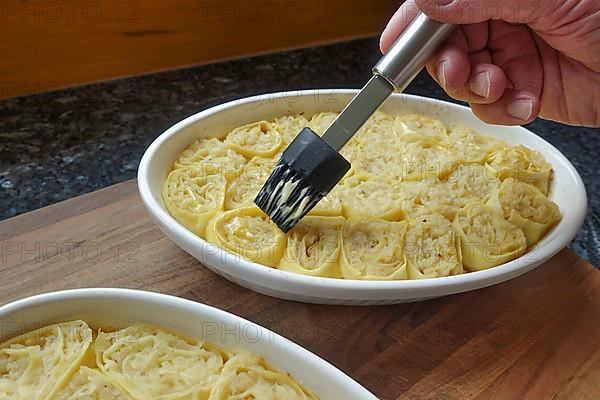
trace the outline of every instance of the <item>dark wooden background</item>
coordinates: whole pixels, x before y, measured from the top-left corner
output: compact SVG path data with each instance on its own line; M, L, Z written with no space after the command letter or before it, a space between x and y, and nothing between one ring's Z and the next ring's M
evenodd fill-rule
M0 99L90 82L175 68L255 54L367 36L380 32L401 1L395 0L113 0L0 0Z

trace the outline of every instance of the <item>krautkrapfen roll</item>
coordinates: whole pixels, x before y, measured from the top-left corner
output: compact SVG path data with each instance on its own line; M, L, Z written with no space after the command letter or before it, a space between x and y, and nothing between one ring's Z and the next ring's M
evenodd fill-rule
M561 215L558 206L544 195L537 187L521 182L512 178L505 179L498 189L488 200L487 204L506 219L523 230L526 238L528 247L536 243L553 227L561 220Z
M219 213L210 222L206 231L206 237L209 242L216 244L239 255L248 260L270 266L277 266L285 248L286 235L257 207L251 206Z
M251 353L239 353L230 359L225 365L219 378L215 384L208 400L317 400L315 396L297 383L291 375L276 369L267 363L263 358Z
M341 227L345 219L341 217L322 217L306 216L288 233L286 248L279 264L280 269L312 276L333 277L340 277L339 261L340 251L340 233Z
M390 133L393 133L394 118L390 115L377 110L363 125L356 133L353 138L355 138L358 143L362 145L370 143L390 143L391 139Z
M92 331L84 321L73 321L47 326L18 336L0 345L0 399L27 400L42 400L51 399L58 390L78 368L90 346L92 339Z
M274 122L282 138L284 145L291 143L296 136L300 133L300 131L306 127L309 127L309 121L302 115L289 115L281 117L275 119Z
M346 177L342 183L338 185L343 213L346 218L355 217L367 217L395 221L403 219L405 215L400 204L400 197L396 190L393 190L394 184L393 180L387 178L363 174Z
M502 180L509 178L513 178L522 182L530 184L538 188L544 195L548 195L552 171L552 166L545 160L540 152L519 145L512 147L504 147L491 153L487 159L487 167Z
M107 375L97 370L82 366L58 392L51 400L137 400L132 397L114 381L110 379Z
M346 279L389 280L407 279L407 264L403 249L404 242L407 226L406 222L392 222L381 220L358 218L347 220L342 227L342 248L340 261L342 277Z
M313 209L309 211L308 216L342 216L343 211L339 191L339 185L338 185L322 199L321 199Z
M403 150L401 145L393 140L381 138L382 142L369 142L359 145L357 150L354 154L354 160L352 160L352 168L351 172L360 171L359 174L366 174L374 176L378 176L388 178L397 181L401 180L404 171L402 163ZM385 152L380 150L385 148Z
M229 180L225 196L224 207L226 210L230 210L254 205L254 200L259 191L269 176L277 161L269 158L253 157L247 164L243 166L237 174Z
M164 329L145 324L135 324L118 331L109 333L99 332L95 344L96 362L100 370L137 399L167 400L176 399L207 399L225 363L229 359L229 354L213 345L172 333Z
M449 221L439 214L429 214L410 220L404 246L405 255L407 259L408 275L409 279L416 279L440 277L459 274L463 272L460 240Z
M487 201L495 189L499 188L500 180L480 164L471 163L459 165L449 176L442 180L431 178L425 181L411 182L405 182L400 187L400 192L403 196L402 205L405 212L412 218L418 215L424 215L428 211L441 214L449 220L453 220L458 210L473 201Z
M400 161L402 169L401 181L419 181L431 178L443 179L453 171L458 165L457 161L458 155L454 152L444 147L440 141L434 138L420 138L422 139L406 143L401 145L403 149L402 157Z
M277 129L276 125L266 121L259 121L235 129L230 132L223 142L237 152L249 158L256 156L268 158L277 153L283 143L281 136Z
M434 140L439 142L444 141L447 137L447 130L443 123L439 120L419 114L409 114L401 116L394 117L393 132L398 139L405 143L424 140Z
M184 167L172 171L163 185L163 191L162 195L164 203L171 215L177 219L183 226L198 235L203 236L209 221L217 212L223 209L226 185L226 179L221 174L206 174L200 169L193 167Z
M502 264L517 258L525 252L527 247L525 235L520 228L504 219L502 215L495 212L490 208L479 202L474 202L468 204L457 213L453 223L456 230L460 235L463 265L470 270L482 270Z
M333 122L337 117L340 113L330 112L320 112L322 113L317 113L313 115L310 119L309 124L309 128L321 136L325 131Z
M205 138L197 140L185 150L181 154L178 159L174 162L174 169L180 168L191 167L199 169L203 175L218 174L228 177L237 173L239 170L247 161L245 157L224 144L221 139L215 138Z
M491 152L510 145L508 143L491 137L480 134L470 127L462 125L454 127L450 130L444 142L446 147L459 155L459 162L472 163L483 163L488 157Z

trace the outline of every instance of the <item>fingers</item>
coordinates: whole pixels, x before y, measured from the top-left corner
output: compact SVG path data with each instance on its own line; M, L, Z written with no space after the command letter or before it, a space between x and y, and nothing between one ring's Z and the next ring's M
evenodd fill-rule
M508 88L497 101L487 104L471 103L471 108L475 115L483 121L491 124L508 125L520 125L528 123L532 121L539 115L540 109L540 101L538 96L526 91L516 89Z
M538 63L527 29L523 26L508 24L500 20L516 23L524 23L529 20L518 12L519 0L507 0L500 3L494 0L482 0L478 2L459 0L407 0L393 16L381 36L380 45L382 52L386 52L393 43L419 12L419 8L433 19L459 24L466 24L454 32L439 51L426 65L428 71L452 98L468 102L476 115L485 122L496 124L515 125L528 123L537 117L540 111L541 80ZM490 10L497 10L496 15L491 15ZM509 16L507 11L513 10Z
M474 64L471 75L467 83L466 88L471 97L465 101L474 104L487 104L495 102L501 98L507 87L508 81L503 71L497 66L493 64L484 63Z
M497 101L502 95L507 86L508 82L504 72L496 65L486 62L475 62L477 58L486 61L486 57L484 53L474 58L468 54L469 45L461 31L457 31L450 37L445 45L427 65L428 71L450 96L455 99L477 104L487 104Z
M399 35L401 34L419 12L419 10L415 3L415 0L407 0L395 13L388 23L381 36L380 41L380 50L385 54Z
M445 89L452 88L456 89L464 85L467 81L469 77L471 67L467 55L467 44L464 37L460 31L456 31L449 37L444 45L432 59L427 64L427 69L437 82Z
M542 92L543 82L543 67L538 52L538 47L535 42L534 37L530 32L526 26L510 24L500 21L490 21L489 37L488 48L493 56L494 64L498 65L505 73L508 76L513 87L533 93L540 96Z
M471 64L491 64L493 63L493 59L491 54L489 50L485 49L483 50L469 54L469 60Z

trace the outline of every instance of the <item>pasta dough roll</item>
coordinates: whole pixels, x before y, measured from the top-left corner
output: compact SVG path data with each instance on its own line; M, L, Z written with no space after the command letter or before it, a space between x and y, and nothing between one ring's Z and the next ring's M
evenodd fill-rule
M276 163L274 160L257 157L253 157L240 171L227 185L224 204L224 208L228 210L250 206L254 205L254 199L269 176Z
M312 216L330 216L330 217L342 215L342 206L339 194L339 189L337 185L322 199L316 205L307 215Z
M406 114L408 115L399 116L394 119L393 127L393 131L399 139L405 142L419 141L424 138L439 141L444 140L447 136L447 129L441 121L418 114Z
M185 227L198 235L203 236L209 221L218 211L223 209L226 185L226 179L220 175L206 175L199 169L192 166L173 170L169 175L163 186L163 200L170 214L174 217Z
M514 147L505 147L491 153L487 160L489 169L502 180L511 177L525 183L531 184L536 187L546 196L549 190L549 184L552 172L552 166L544 160L543 156L537 151L519 145Z
M140 399L168 400L175 399L206 399L218 378L225 362L229 358L229 354L211 345L195 339L173 334L161 328L145 324L137 324L112 333L99 332L95 343L96 363L103 373L134 397Z
M227 211L219 214L211 220L207 229L206 239L251 261L270 266L276 266L284 252L286 236L258 207L254 206Z
M459 209L451 203L451 194L443 192L441 197L439 188L438 190L439 181L436 179L428 179L423 181L417 181L403 182L399 187L399 194L401 198L401 208L408 218L414 219L419 216L426 215L433 213L438 213L451 220Z
M349 176L353 173L355 160L357 159L361 144L357 141L355 137L352 137L340 151L340 154L348 161L352 164L350 171L347 172L345 176Z
M353 163L354 173L359 174L367 174L377 176L386 177L398 181L402 179L404 170L402 164L403 152L401 147L389 139L385 142L381 143L374 142L370 143L366 143L356 152L355 159ZM380 150L385 148L385 152Z
M247 353L239 353L230 359L226 364L220 377L212 390L209 400L318 400L315 396L298 384L290 374L278 370L269 365L265 360L255 354Z
M300 133L300 131L306 127L309 127L309 121L302 115L291 115L280 117L275 119L274 123L281 135L284 144L288 144L292 142L295 137Z
M340 251L340 230L345 218L339 217L316 217L306 216L288 233L287 243L284 254L279 263L279 269L313 276L330 277L340 277L339 263Z
M400 197L392 180L380 177L363 174L356 174L345 179L343 183L339 186L340 197L344 216L348 218L353 217L370 217L393 221L403 219L405 215L401 208Z
M263 157L272 157L279 150L283 143L282 137L278 131L276 125L266 121L258 121L232 130L227 136L224 142L233 149L248 158L256 156Z
M355 134L355 137L359 143L369 143L375 141L377 142L386 141L388 144L393 136L394 124L394 117L380 111L376 111Z
M342 277L348 279L389 280L407 279L406 259L403 250L403 243L407 227L406 222L390 222L382 220L366 219L350 219L342 226L342 249L340 262L341 266Z
M463 272L460 240L449 221L439 214L432 214L409 220L404 249L407 260L408 278L413 279L440 277L459 274Z
M426 138L422 138L403 145L403 152L401 161L402 173L401 180L408 181L423 180L432 177L443 179L455 170L458 165L457 161L458 157L455 153L442 146L436 139Z
M404 211L412 218L418 215L426 215L430 211L441 214L449 220L453 220L458 210L473 201L487 201L491 195L500 185L500 180L482 165L474 163L470 164L462 164L443 180L438 180L434 178L430 178L423 181L411 182L402 182L401 191L403 195L402 206Z
M174 163L174 168L194 167L200 169L203 175L218 174L222 175L226 177L236 174L239 170L247 161L245 157L227 146L218 138L211 138L207 139L201 139L197 140L184 151Z
M523 230L526 238L528 247L536 243L553 227L560 221L561 217L560 211L557 205L546 197L537 187L521 182L512 178L508 178L502 182L499 188L493 196L489 199L487 204L506 219Z
M84 321L73 321L48 326L16 337L0 345L0 399L29 400L45 400L52 397L79 366L92 342L92 331Z
M82 366L75 374L66 385L59 390L53 400L135 400L130 396L107 376L103 373L97 370Z
M445 201L450 202L460 208L475 200L487 201L491 195L499 186L501 181L485 167L480 164L474 163L461 164L448 176L438 185L439 191L438 195L442 198L446 194Z
M468 204L458 212L454 220L453 224L461 239L462 258L463 264L469 270L482 270L502 264L519 257L525 252L527 247L525 235L520 228L507 221L501 216L479 202L474 202Z
M340 113L330 112L322 112L320 113L314 114L311 118L309 122L309 126L313 131L319 135L322 135L325 131L333 122L337 117Z
M502 148L508 146L508 143L480 134L471 128L466 126L457 126L450 130L447 137L444 142L444 146L460 156L459 161L470 163L483 163L487 158L491 152Z

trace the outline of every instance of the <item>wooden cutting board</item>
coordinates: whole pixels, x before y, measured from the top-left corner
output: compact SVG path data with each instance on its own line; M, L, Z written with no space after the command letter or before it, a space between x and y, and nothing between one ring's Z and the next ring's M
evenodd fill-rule
M347 373L382 399L600 399L600 272L567 249L539 268L511 281L484 289L418 303L370 307L324 306L285 301L261 295L235 285L209 271L167 239L149 218L138 195L135 182L130 181L21 216L0 222L0 304L37 293L81 287L123 287L161 292L209 304L236 314L276 331L319 355Z

